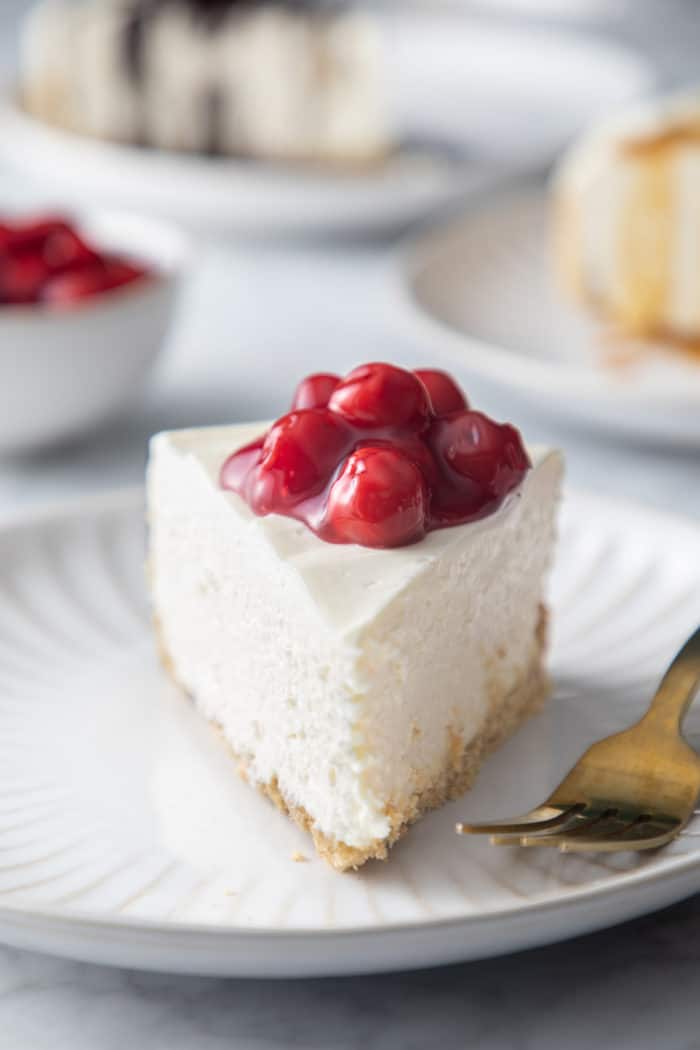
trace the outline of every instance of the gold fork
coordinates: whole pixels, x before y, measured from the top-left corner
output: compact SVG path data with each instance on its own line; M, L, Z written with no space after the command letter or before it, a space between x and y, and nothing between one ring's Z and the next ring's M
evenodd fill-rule
M544 803L520 817L487 823L456 825L457 833L490 835L492 844L557 847L563 851L611 851L651 849L665 845L679 834L692 816L700 790L700 759L680 734L682 722L700 684L700 627L680 650L666 672L646 714L635 726L592 745Z

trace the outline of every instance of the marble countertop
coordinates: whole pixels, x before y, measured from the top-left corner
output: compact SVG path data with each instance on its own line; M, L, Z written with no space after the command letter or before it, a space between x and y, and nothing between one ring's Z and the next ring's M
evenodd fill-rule
M482 1050L652 1050L696 1050L700 1045L697 983L700 968L700 898L615 930L516 956L427 971L374 977L272 982L177 978L92 967L9 950L0 954L0 1045L9 1050L244 1050L417 1050L478 1048Z
M587 938L511 957L418 973L364 978L266 982L179 978L96 968L0 947L0 1046L5 1050L186 1050L367 1047L382 1050L477 1046L494 1050L555 1050L595 1047L688 1049L700 1046L697 985L700 981L700 896L657 915ZM421 350L401 323L401 305L392 290L392 246L356 244L346 250L240 245L206 250L189 287L176 333L146 398L122 421L85 446L0 464L0 510L137 481L142 475L146 437L164 427L267 416L279 410L299 373L321 366L341 369L363 358L389 356L410 363L421 361ZM558 430L552 423L489 389L476 386L471 392L487 407L518 420L533 440L553 441L566 447L571 480L593 488L620 493L700 517L698 454L610 444L600 437ZM594 5L606 31L644 47L668 82L686 80L694 73L700 37L698 8L678 0L664 4L663 25L653 18L653 3L634 4ZM0 60L9 58L12 22L24 5L18 0L3 0L0 16ZM517 3L484 3L478 6L517 11ZM18 189L0 175L0 194ZM563 5L543 4L551 17ZM275 307L259 311L261 299ZM580 21L584 4L574 5Z

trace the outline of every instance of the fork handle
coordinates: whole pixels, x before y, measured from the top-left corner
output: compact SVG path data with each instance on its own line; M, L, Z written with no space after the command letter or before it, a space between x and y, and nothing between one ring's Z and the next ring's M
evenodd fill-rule
M679 651L666 672L643 720L671 730L679 730L685 716L700 686L700 628L699 627Z

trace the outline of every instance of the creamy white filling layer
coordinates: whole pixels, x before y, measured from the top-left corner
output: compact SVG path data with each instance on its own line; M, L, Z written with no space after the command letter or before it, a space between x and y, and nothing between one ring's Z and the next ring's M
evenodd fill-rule
M218 472L225 455L261 432L263 426L227 427L159 435L153 440L149 476L153 603L175 674L207 717L220 724L233 749L247 758L252 778L266 784L274 779L289 802L304 808L323 833L350 846L365 847L390 833L390 814L438 776L458 747L474 739L488 714L520 682L532 663L544 576L551 556L561 468L558 454L534 450L535 466L521 487L496 514L480 522L434 532L417 545L390 551L326 544L300 524L281 516L255 517L239 497L218 489Z

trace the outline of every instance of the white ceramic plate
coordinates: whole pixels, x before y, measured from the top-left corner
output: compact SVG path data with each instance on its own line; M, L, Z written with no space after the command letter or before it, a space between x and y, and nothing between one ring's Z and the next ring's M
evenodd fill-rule
M659 854L574 857L543 850L501 850L454 834L455 819L512 814L540 800L588 743L631 722L641 712L664 665L700 618L700 530L684 521L583 495L568 495L553 586L553 667L557 692L549 708L488 761L473 793L424 819L395 849L388 863L370 865L356 874L339 875L313 856L308 838L238 778L226 749L159 669L149 628L143 571L144 541L142 493L127 492L7 524L0 531L0 937L5 942L98 962L206 974L293 976L366 972L433 965L512 951L603 927L672 902L700 886L698 839L686 837Z
M7 91L0 107L0 154L7 165L45 183L50 172L50 191L69 199L115 204L175 219L199 230L219 235L236 229L257 233L315 234L395 228L473 186L481 175L484 160L525 163L549 158L577 129L613 105L649 89L652 77L648 66L632 53L599 41L534 29L507 30L454 13L403 12L383 15L387 89L393 121L406 142L442 142L447 150L418 153L409 149L382 168L363 174L339 175L239 161L171 154L92 141L58 131L23 115Z
M523 180L507 183L471 200L467 208L410 239L402 249L401 272L411 309L408 321L415 337L416 324L427 342L454 370L487 377L533 400L545 411L633 436L677 443L700 443L700 361L678 353L611 341L601 324L565 300L553 280L549 245L547 188L540 182Z

